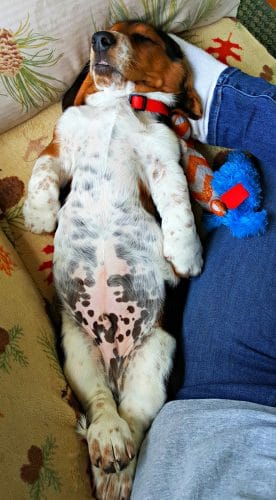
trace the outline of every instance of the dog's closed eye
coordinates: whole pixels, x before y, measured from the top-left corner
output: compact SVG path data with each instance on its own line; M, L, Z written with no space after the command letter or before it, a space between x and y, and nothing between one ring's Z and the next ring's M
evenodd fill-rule
M132 41L139 43L145 43L150 42L148 43L156 44L156 42L149 37L139 33L134 33L129 37L133 40Z

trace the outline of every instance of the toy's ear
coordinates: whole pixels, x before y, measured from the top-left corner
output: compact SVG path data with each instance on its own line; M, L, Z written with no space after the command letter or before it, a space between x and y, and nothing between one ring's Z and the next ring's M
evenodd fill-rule
M74 105L77 106L81 105L85 103L85 99L87 96L92 94L98 91L96 87L93 79L90 73L88 73L86 77L78 91L76 96L74 100Z

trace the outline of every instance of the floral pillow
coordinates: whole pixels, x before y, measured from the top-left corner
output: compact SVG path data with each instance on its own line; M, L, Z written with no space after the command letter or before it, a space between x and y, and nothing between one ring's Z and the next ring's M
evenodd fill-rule
M119 19L142 18L176 32L180 32L192 27L211 23L225 16L235 16L240 0L158 0L90 0L66 0L30 0L20 1L1 0L0 48L0 133L27 119L51 103L57 101L72 83L89 58L90 41L93 31L104 28Z

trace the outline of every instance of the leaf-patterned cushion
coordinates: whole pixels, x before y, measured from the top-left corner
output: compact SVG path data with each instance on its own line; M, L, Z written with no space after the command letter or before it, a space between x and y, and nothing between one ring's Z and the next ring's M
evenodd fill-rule
M239 4L239 0L161 0L157 2L153 0L78 0L77 4L74 0L43 0L13 0L1 0L0 34L0 133L24 121L51 103L58 101L66 89L70 86L89 58L91 36L94 31L108 26L116 20L124 18L144 18L167 29L179 32L196 25L201 25L216 21L226 15L235 15Z
M57 357L53 335L53 330L47 317L42 299L20 259L2 231L0 231L0 375L1 382L0 423L1 477L0 484L1 498L10 499L66 499L70 498L87 499L91 498L90 479L88 473L88 457L85 443L80 440L74 430L79 410L65 381Z
M0 397L0 451L2 471L0 482L0 497L7 499L82 499L91 498L89 479L86 472L88 461L85 444L77 439L74 429L78 408L62 374L56 355L53 331L45 311L45 305L52 301L53 291L51 270L52 264L52 235L34 235L24 230L21 209L25 190L36 157L50 140L54 124L61 111L60 103L47 108L31 119L0 136L0 354L0 374L1 380ZM231 19L224 19L212 25L189 31L186 35L191 41L206 49L216 57L223 57L227 64L234 65L254 75L276 82L276 71L275 60L250 34L241 24ZM217 148L205 148L204 153L209 157L217 159L220 154Z

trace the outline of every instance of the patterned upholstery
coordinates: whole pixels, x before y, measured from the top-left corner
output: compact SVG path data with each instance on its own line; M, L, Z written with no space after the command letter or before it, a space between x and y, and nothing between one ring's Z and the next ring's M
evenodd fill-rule
M85 443L78 439L74 431L75 422L79 414L79 408L63 376L56 353L53 329L45 312L53 298L53 288L51 270L52 263L53 237L49 235L34 235L24 230L21 208L27 182L36 157L50 140L54 124L61 111L61 104L54 104L31 119L0 136L0 354L1 397L0 410L1 440L0 446L2 467L0 496L6 499L69 499L73 500L91 498L90 480L87 473L88 459ZM194 29L186 33L186 38L204 48L217 57L254 75L264 77L275 83L275 60L238 21L227 18L208 26ZM209 159L219 159L220 149L203 147L204 153Z

